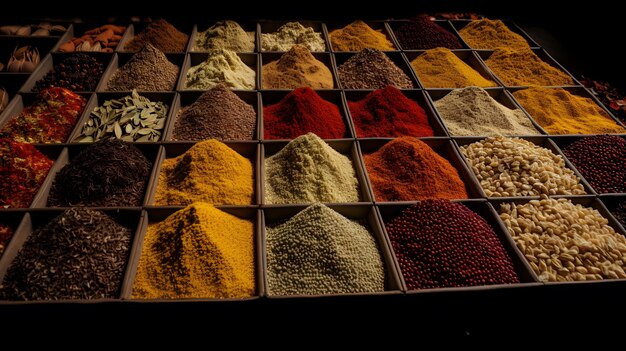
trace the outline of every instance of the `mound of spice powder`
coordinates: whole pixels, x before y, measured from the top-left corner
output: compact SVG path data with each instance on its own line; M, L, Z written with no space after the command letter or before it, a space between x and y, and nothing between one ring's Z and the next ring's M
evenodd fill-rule
M393 43L389 40L382 30L375 30L361 20L358 20L342 28L334 30L329 33L329 37L333 47L334 51L360 51L364 49L369 48L386 51L395 50Z
M72 91L94 91L104 71L104 65L94 57L81 53L77 53L69 56L54 66L52 71L48 73L36 83L32 90L35 92L51 87L61 87L66 88Z
M56 174L48 198L48 206L88 206L126 207L141 206L143 202L144 193L152 166L151 162L145 157L141 151L131 144L117 139L105 139L87 146Z
M491 226L480 216L462 204L439 199L422 201L408 208L385 225L408 290L520 283L511 259Z
M281 224L267 227L267 282L269 295L303 295L381 292L384 288L385 273L384 266L377 244L371 233L362 225L345 217L333 210L321 204L313 204Z
M119 298L122 281L131 245L131 230L121 225L102 212L83 208L72 208L65 211L42 227L34 230L28 238L9 268L0 288L1 299L18 300L100 299L107 298Z
M337 105L323 99L314 91L311 88L306 87L296 89L288 94L276 104L267 106L263 108L264 136L265 139L292 139L309 132L313 133L324 139L331 139L342 138L346 136L346 128L341 114Z
M456 36L439 25L430 19L429 15L421 15L413 20L404 23L393 31L399 43L404 50L426 50L441 47L452 49L461 49L462 45Z
M67 140L86 104L86 99L83 97L74 93L66 88L48 88L41 91L33 104L27 107L18 115L13 118L4 126L0 132L0 138L10 138L16 141L32 143L61 143Z
M329 68L323 63L315 58L306 47L299 45L293 45L290 50L281 56L278 60L267 63L262 68L262 83L263 89L295 89L301 87L309 87L315 89L330 89L334 88L334 83L332 74Z
M29 207L39 189L43 183L54 162L44 155L31 144L18 142L4 138L0 140L0 207L7 208L22 208Z
M553 86L574 85L574 81L569 75L545 62L534 53L530 48L522 49L501 49L495 49L494 53L485 60L486 64L493 73L507 86Z
M250 220L242 219L218 209L206 203L198 202L174 213L162 221L148 226L132 290L131 298L137 299L216 298L243 298L255 295L254 223Z
M469 46L474 49L498 49L496 48L524 49L530 47L527 41L520 35L512 31L500 20L481 19L470 22L458 32L460 35Z
M124 50L136 52L140 50L149 43L163 52L184 52L189 36L179 31L172 25L164 19L160 19L151 23L142 31L133 38L124 46Z
M1 257L14 233L12 227L6 224L2 223L0 223L0 257Z
M376 90L366 95L361 101L347 101L356 131L357 137L388 137L405 136L426 137L434 135L434 131L429 123L428 118L423 108L416 102L408 98L398 89L392 86L389 86L383 89Z
M192 51L207 51L217 49L224 49L239 52L253 52L255 48L255 32L246 32L237 22L226 20L217 22L203 32L197 32L194 45Z
M308 133L291 141L281 150L276 154L265 159L265 199L268 204L303 203L323 202L327 203L342 202L359 202L359 185L351 159L335 150L313 133Z
M247 66L235 52L224 49L216 49L208 52L206 60L195 66L190 67L186 74L185 88L203 90L210 89L219 84L223 84L235 89L245 89L250 90L256 88L256 74L254 70Z
M523 111L519 109L510 109L492 98L487 91L478 87L469 87L461 89L455 89L442 98L433 103L451 135L456 136L485 136L518 135L536 135L540 134Z
M350 58L336 69L341 84L344 89L381 89L391 85L403 89L410 89L414 87L414 84L404 71L395 64L387 55L380 51L375 49L365 49Z
M261 40L263 51L288 51L292 46L297 44L305 47L309 50L315 52L320 52L326 49L325 43L323 38L321 32L315 32L313 28L305 26L298 22L289 22L282 26L274 33L261 33Z
M254 108L239 97L225 85L221 84L205 92L191 105L181 109L177 117L173 132L173 140L187 140L200 141L213 138L223 140L253 140L255 135L257 116Z
M414 59L411 64L423 85L427 88L461 88L469 86L490 87L497 86L497 84L486 78L448 49L444 48L437 48L426 51Z
M563 149L563 153L589 183L596 192L601 193L626 193L626 172L623 171L626 164L626 140L622 137L606 135L600 135L583 138L571 144Z
M226 145L216 140L210 139L196 144L179 157L165 159L162 164L155 195L155 205L159 206L168 205L186 205L200 201L213 204L236 205L248 205L253 203L254 187L254 172L252 162Z
M375 196L377 201L405 201L420 200L432 198L455 199L467 199L468 195L464 183L461 179L457 170L443 157L438 154L425 143L412 137L401 137L393 140L374 153L364 156L365 163Z
M171 91L174 87L178 77L179 67L169 61L163 52L148 43L141 51L132 56L130 60L113 74L107 85L107 90L114 91L130 91L134 90L143 91Z
M592 134L615 133L626 133L626 130L610 117L608 113L597 104L591 98L575 95L564 89L559 88L530 87L526 89L516 91L512 94L520 104L540 126L550 134Z

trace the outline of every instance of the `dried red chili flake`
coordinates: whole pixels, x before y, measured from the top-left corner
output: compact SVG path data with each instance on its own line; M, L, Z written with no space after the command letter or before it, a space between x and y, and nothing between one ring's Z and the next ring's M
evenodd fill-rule
M5 224L1 223L0 224L0 257L1 257L9 241L13 235L13 229L9 226Z
M579 81L594 94L613 114L623 122L626 122L626 96L616 88L612 87L608 82L597 81L583 76Z
M55 87L42 90L37 99L32 105L25 108L22 112L7 123L0 133L0 138L9 138L20 142L37 143L56 143L65 142L68 138L78 118L82 112L86 104L86 99L64 88Z
M54 161L49 159L39 151L31 144L18 142L7 139L0 139L0 207L10 208L11 207L19 208L28 207L45 179Z
M484 219L462 204L439 199L422 201L406 209L398 216L385 225L390 238L408 289L421 289L519 283L519 279L516 273L511 259L507 254L494 231Z

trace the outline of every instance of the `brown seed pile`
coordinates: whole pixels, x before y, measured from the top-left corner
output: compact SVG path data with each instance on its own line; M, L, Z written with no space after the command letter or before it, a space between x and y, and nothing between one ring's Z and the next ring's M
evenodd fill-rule
M131 230L119 224L102 212L81 208L70 208L41 228L34 230L12 263L0 287L0 299L15 300L99 299L104 298L118 298L131 243Z
M212 89L203 93L194 103L180 111L176 121L173 133L173 140L194 140L199 141L212 138L223 140L250 140L254 139L256 127L256 113L253 107L242 100L232 91L224 85L220 84Z
M134 89L141 91L170 91L174 88L179 72L179 67L169 61L163 52L148 43L141 51L136 54L123 66L116 71L108 82L107 90L114 91L130 91Z
M339 66L337 70L340 81L344 89L382 89L390 85L394 86L401 89L409 89L414 87L413 82L389 57L379 50L367 48L355 55Z
M149 25L141 32L125 45L124 50L137 52L142 49L145 45L150 44L164 52L184 52L189 36L179 31L172 25L163 19L159 19Z

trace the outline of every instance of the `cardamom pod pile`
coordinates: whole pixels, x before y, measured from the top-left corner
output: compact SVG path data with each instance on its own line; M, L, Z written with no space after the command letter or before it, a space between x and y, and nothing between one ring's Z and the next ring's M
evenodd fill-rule
M39 50L35 47L26 45L28 46L16 47L14 50L6 66L6 71L11 72L33 72L39 63L40 61L40 57ZM0 71L4 70L5 66L1 61L0 64Z
M81 133L75 140L79 142L94 142L114 135L118 139L130 142L155 142L160 140L165 124L169 106L161 102L152 102L147 98L138 94L134 89L131 94L120 99L114 99L105 101L101 106L95 108L91 113Z

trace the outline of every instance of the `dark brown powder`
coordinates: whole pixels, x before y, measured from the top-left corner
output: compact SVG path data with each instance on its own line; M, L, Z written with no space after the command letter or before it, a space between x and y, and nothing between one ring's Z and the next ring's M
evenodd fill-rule
M382 51L370 48L366 48L349 59L337 69L340 82L344 89L382 89L390 85L394 86L401 89L409 89L414 87L413 83L409 77L390 59Z
M232 90L221 84L205 92L191 105L182 109L177 117L173 133L173 140L190 140L199 141L213 138L223 140L253 140L256 127L256 113L253 107L242 100Z
M162 19L160 19L150 24L125 45L124 50L129 51L139 51L147 44L151 44L163 52L184 52L189 36L177 30L173 25Z

